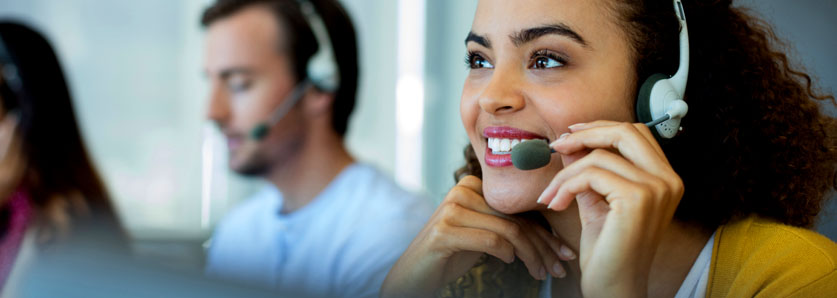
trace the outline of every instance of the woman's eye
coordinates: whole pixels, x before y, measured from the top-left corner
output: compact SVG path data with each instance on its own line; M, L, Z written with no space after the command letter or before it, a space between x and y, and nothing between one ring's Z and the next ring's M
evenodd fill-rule
M468 56L466 57L467 63L470 69L494 68L494 66L479 54L475 53L468 53Z
M540 51L534 54L530 67L536 69L548 69L560 67L565 66L565 60L553 53L544 51Z

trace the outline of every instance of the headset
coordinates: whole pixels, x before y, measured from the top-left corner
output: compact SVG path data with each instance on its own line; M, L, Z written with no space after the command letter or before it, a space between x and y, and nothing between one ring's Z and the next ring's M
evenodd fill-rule
M306 65L306 78L295 86L290 93L280 105L271 114L267 121L261 123L254 127L250 132L251 138L258 141L266 137L270 129L274 126L289 112L311 87L316 88L323 92L332 93L336 92L340 84L340 77L330 37L327 28L322 19L311 2L307 0L297 0L301 11L308 25L312 31L319 46L317 52L311 56Z
M674 0L674 9L680 24L679 40L680 44L680 59L678 69L674 76L657 73L652 75L644 81L637 96L636 109L638 120L649 127L657 140L662 141L675 137L680 130L680 122L688 111L688 104L683 100L689 71L689 41L687 24L681 0ZM532 170L546 166L551 161L551 154L556 152L543 140L531 140L520 143L512 149L511 156L513 164L516 168L523 170Z
M645 123L649 128L653 127L652 132L658 140L674 138L681 129L680 125L681 121L688 111L688 106L684 100L689 68L689 39L687 22L681 0L674 0L674 7L680 26L679 40L680 44L680 50L679 67L676 73L672 76L659 73L654 74L644 81L638 94L636 105L636 114L639 122Z

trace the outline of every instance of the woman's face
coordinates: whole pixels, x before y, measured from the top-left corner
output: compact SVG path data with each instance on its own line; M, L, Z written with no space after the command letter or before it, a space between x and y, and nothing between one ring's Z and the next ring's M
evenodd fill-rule
M542 208L535 201L565 162L569 163L582 156L562 157L554 153L549 164L537 170L523 171L511 166L509 150L505 143L514 144L516 139L547 139L550 143L568 131L569 125L603 119L630 122L633 118L634 91L636 79L626 32L619 27L615 12L605 0L480 0L470 34L466 40L470 72L465 83L461 100L461 118L483 169L483 184L485 199L492 208L510 214Z
M22 140L17 128L19 122L18 117L15 113L8 110L3 104L2 92L0 92L0 205L4 204L7 197L18 185L26 167L26 158L22 149ZM4 83L0 74L0 84Z

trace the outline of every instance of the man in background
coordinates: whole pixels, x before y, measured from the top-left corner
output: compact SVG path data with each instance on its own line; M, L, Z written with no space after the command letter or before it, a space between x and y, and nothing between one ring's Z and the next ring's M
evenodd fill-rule
M355 102L358 72L356 37L353 26L344 8L334 0L218 0L203 13L202 24L207 30L205 70L211 82L208 117L217 124L226 137L229 151L229 167L240 174L265 179L269 185L234 210L217 226L209 249L207 271L211 275L275 288L281 291L314 296L375 297L388 271L423 225L432 211L430 202L405 192L391 180L370 166L357 163L342 143Z

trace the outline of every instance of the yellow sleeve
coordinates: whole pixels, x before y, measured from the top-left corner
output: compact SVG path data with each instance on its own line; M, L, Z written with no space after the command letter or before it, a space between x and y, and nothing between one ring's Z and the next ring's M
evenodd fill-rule
M707 297L837 297L837 244L825 237L810 230L785 225L757 217L751 217L719 227L716 234L707 292Z
M833 297L837 296L837 271L832 271L831 273L809 284L804 286L792 293L789 297L809 298L816 297Z

